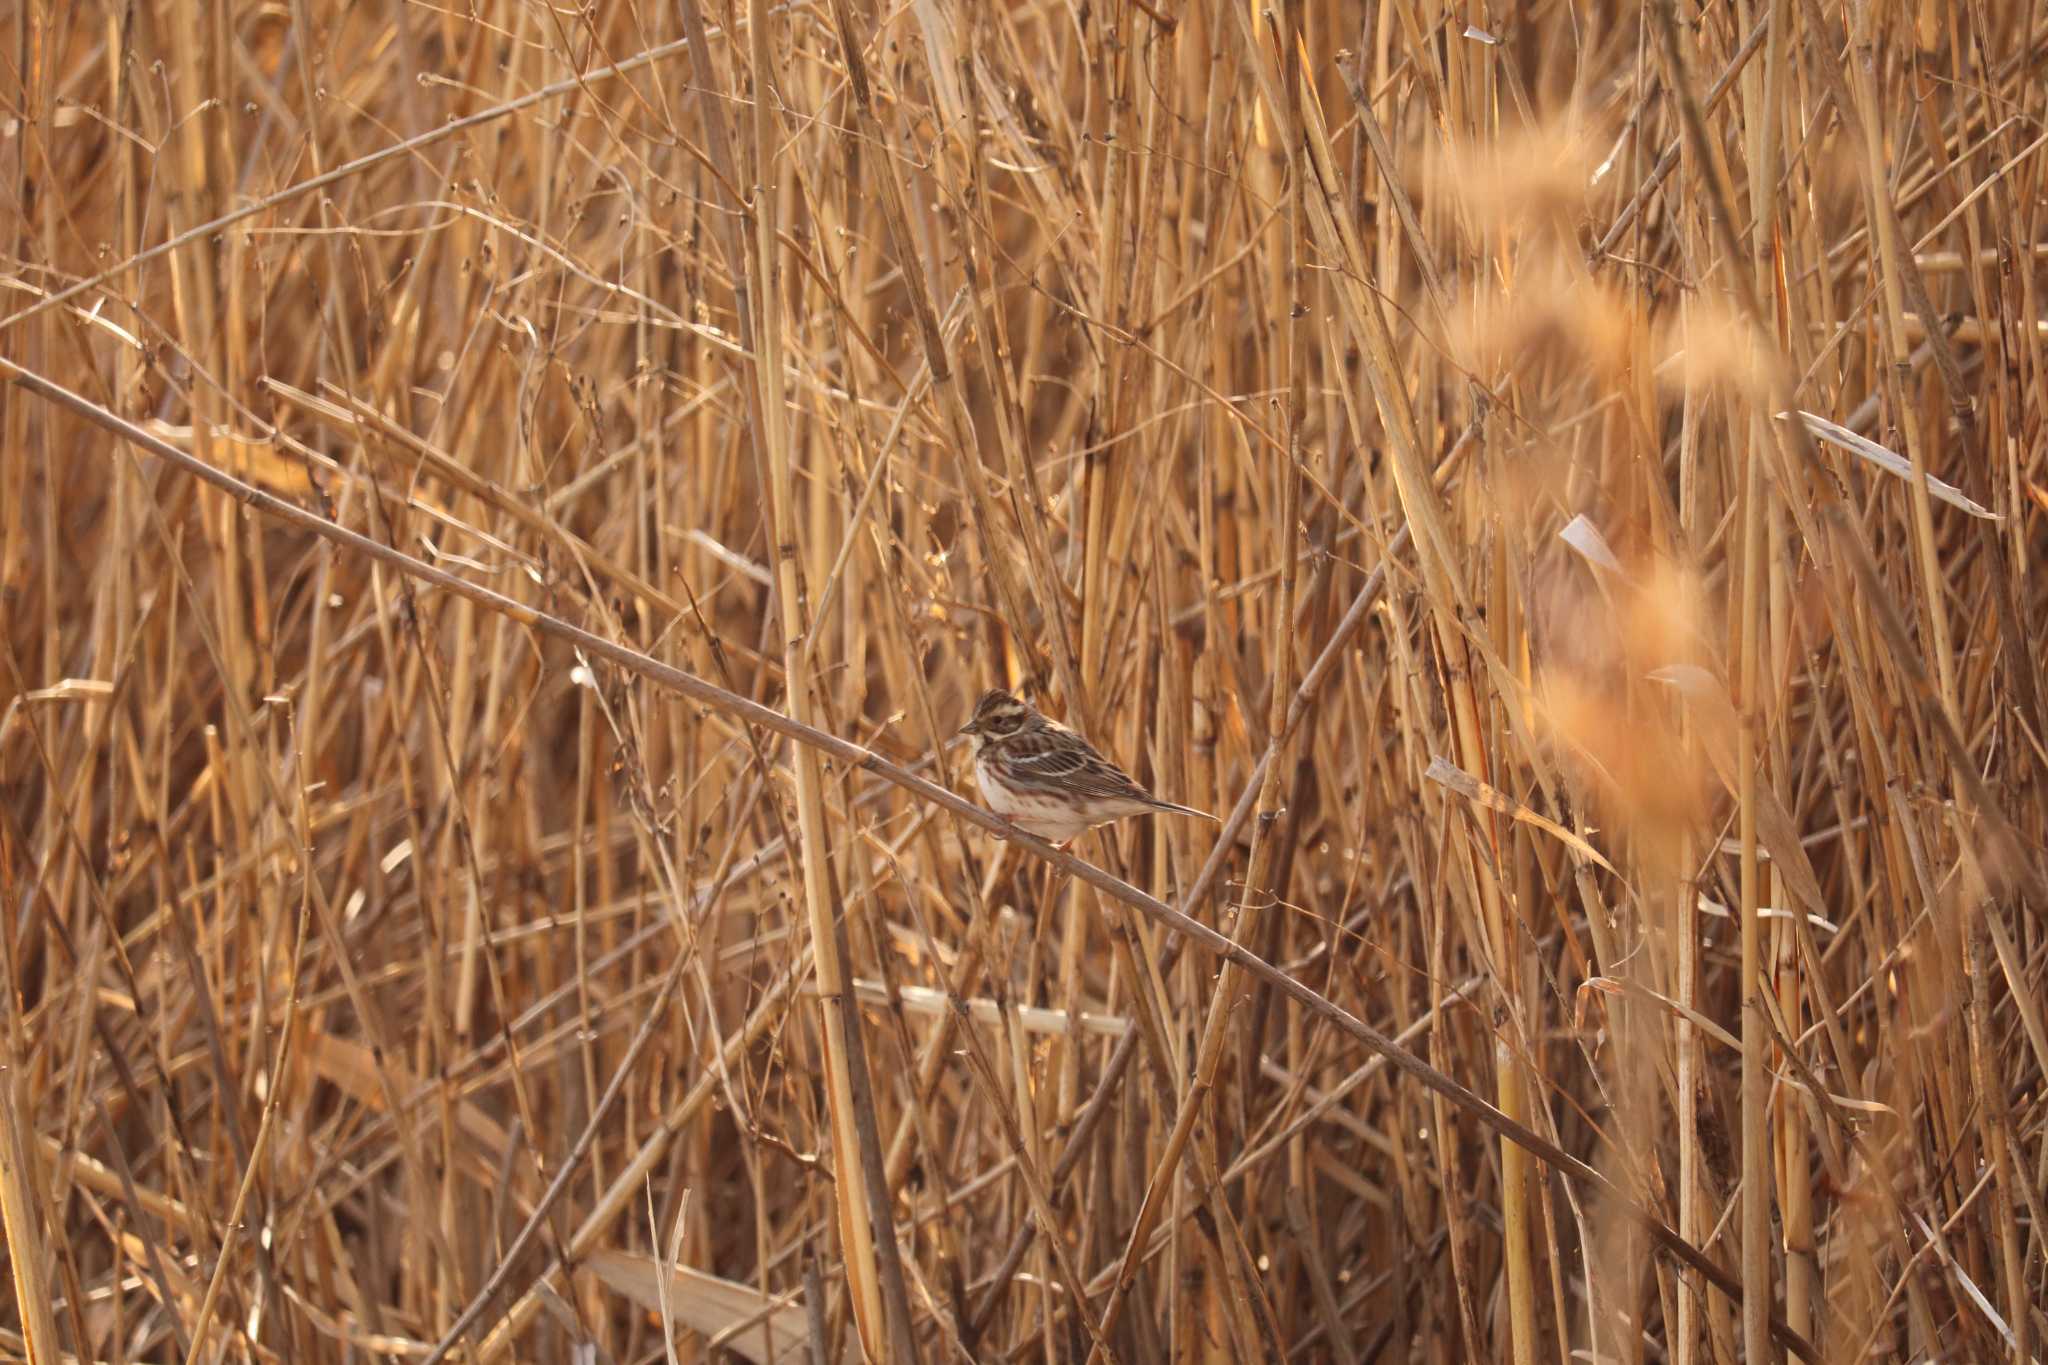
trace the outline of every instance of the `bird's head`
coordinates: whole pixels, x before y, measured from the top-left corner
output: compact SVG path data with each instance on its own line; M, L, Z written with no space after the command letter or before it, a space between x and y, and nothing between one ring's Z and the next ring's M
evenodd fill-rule
M987 691L977 702L972 717L960 732L972 737L977 753L984 742L1009 738L1028 727L1033 714L1030 707L1008 691L997 688Z

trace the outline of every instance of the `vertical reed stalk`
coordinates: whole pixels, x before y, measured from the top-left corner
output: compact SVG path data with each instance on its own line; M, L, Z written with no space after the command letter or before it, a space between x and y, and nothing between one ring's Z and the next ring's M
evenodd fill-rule
M800 525L783 381L781 250L777 237L779 135L771 106L770 18L765 0L751 0L753 176L748 217L755 234L740 265L750 270L749 292L755 302L753 379L760 392L755 447L768 489L775 571L776 616L782 629L786 698L792 718L808 726L818 719L811 655L805 647L813 627L801 568L806 538ZM845 1008L850 991L843 958L818 755L801 749L792 755L801 843L798 850L818 988L835 1167L834 1185L848 1281L865 1350L880 1358L885 1337L875 1238L894 1236L886 1220L871 1228L862 1141L856 1128L854 1067L858 1046L848 1033L859 1024L858 1014ZM890 1349L901 1351L910 1343L891 1334Z

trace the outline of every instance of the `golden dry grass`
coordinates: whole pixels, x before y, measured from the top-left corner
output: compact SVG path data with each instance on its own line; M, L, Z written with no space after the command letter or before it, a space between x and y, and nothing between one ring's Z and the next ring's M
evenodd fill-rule
M1428 1361L2028 1360L2048 1349L2044 816L2044 536L2043 15L2017 0L1225 4L271 5L20 1L0 28L0 826L0 1210L13 1286L0 1351L41 1361L1249 1360ZM991 682L1027 686L1164 794L1231 818L1129 822L1057 856L995 835L930 784L973 795L951 732Z

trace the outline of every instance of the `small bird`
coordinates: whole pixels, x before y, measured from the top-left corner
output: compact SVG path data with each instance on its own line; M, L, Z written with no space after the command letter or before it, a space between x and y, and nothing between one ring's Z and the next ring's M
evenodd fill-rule
M1009 692L998 688L984 693L962 733L972 737L975 776L988 808L1033 835L1061 845L1087 830L1124 817L1151 812L1173 812L1214 820L1214 815L1153 797L1073 730L1051 720Z

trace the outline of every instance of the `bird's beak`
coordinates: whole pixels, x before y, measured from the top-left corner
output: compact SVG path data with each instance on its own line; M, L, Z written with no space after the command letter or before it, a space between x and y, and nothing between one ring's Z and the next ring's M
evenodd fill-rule
M970 735L978 732L978 726L971 720L967 724L962 726L956 733L958 735Z

